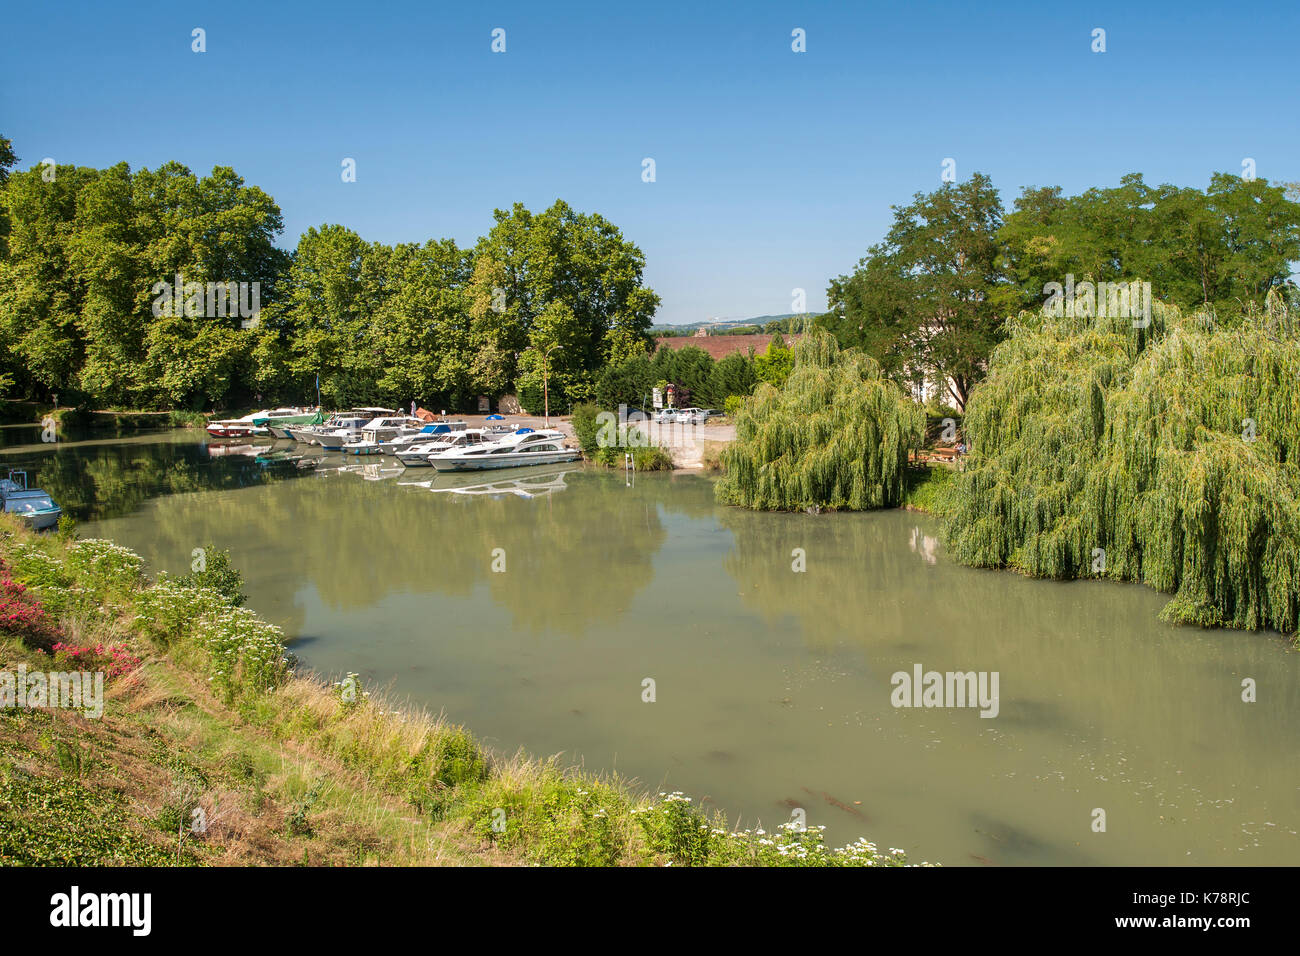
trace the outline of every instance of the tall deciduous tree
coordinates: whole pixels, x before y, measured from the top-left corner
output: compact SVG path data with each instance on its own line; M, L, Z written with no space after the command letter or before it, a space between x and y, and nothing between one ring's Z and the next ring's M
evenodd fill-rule
M829 313L820 319L844 346L859 347L879 363L886 375L901 382L921 373L944 384L955 405L963 408L972 387L984 374L990 352L999 340L1007 299L997 236L1003 217L1002 204L988 176L977 173L961 184L948 183L931 194L916 194L911 204L895 208L894 222L883 243L871 247L854 272L831 280L828 289Z
M1242 306L1262 306L1270 290L1286 294L1294 289L1289 264L1300 258L1300 206L1283 186L1222 173L1213 175L1208 190L1170 186L1149 187L1138 173L1125 176L1117 188L1091 190L1068 198L1059 187L1025 188L999 234L1004 250L1004 264L1017 292L1012 307L1032 309L1042 305L1046 283L1064 281L1067 274L1096 281L1150 281L1154 298L1186 309L1211 308L1230 321L1240 318Z

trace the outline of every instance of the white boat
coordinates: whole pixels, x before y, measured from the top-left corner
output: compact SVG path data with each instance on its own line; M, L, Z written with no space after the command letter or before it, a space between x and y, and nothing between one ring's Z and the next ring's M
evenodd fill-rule
M561 431L546 429L534 431L523 429L494 442L456 448L430 456L430 463L438 472L457 472L509 468L574 461L580 458L579 450L564 446L565 436Z
M429 441L411 445L399 451L396 457L405 467L430 467L430 456L461 447L466 447L483 443L490 440L482 429L465 429L458 431L437 434Z
M364 426L358 439L345 444L342 450L346 453L359 455L380 454L385 444L395 438L414 435L427 425L423 420L407 416L376 417Z
M210 421L205 430L214 437L225 438L236 438L270 434L269 422L280 419L306 417L309 412L296 406L258 411L238 419ZM272 437L281 437L279 434Z
M383 449L384 454L397 455L413 445L437 441L439 437L457 431L465 431L468 427L464 421L426 423L415 433L398 436L385 443Z
M317 444L328 451L339 451L349 442L356 441L367 423L371 420L363 417L340 416L332 427L326 428L314 434L311 439L312 443Z
M10 470L6 479L0 480L0 511L18 515L32 530L43 530L56 527L62 514L61 508L55 503L49 494L38 488L28 488L26 471Z

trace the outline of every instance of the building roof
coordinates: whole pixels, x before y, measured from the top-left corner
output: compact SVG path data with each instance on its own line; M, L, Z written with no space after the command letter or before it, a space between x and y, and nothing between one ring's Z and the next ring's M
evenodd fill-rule
M749 334L742 335L673 336L656 338L655 351L663 345L676 350L688 347L703 348L715 361L733 353L747 354L751 348L756 356L765 352L774 336L773 334ZM787 346L792 346L807 333L780 333Z

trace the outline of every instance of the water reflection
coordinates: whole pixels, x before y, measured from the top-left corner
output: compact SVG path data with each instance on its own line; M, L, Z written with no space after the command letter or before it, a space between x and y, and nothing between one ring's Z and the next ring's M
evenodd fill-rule
M1280 863L1300 860L1299 659L1278 636L1172 628L1157 620L1166 598L1141 587L1105 582L1052 583L956 566L945 557L934 521L911 513L791 515L753 513L716 505L710 480L690 474L641 474L629 488L623 471L564 466L488 476L401 471L388 462L282 452L214 457L190 440L78 446L41 461L40 481L90 517L85 532L110 536L142 552L154 567L184 571L192 548L215 542L245 571L251 605L297 638L304 661L329 673L351 671L461 720L503 748L557 753L704 796L751 821L781 822L799 805L835 839L864 835L946 863ZM927 669L1000 672L1000 715L991 721L965 709L892 709L889 676L919 663ZM1111 834L1092 834L1090 810L1106 807ZM658 702L642 704L639 683L648 675L658 682ZM1241 702L1241 681L1250 676L1260 688L1258 703Z
M402 481L399 485L423 488L433 492L466 495L513 495L529 499L550 495L568 488L565 479L567 475L579 473L583 469L578 464L552 467L519 469L511 469L500 474L495 480L483 481L483 475L453 473L437 474L425 481Z

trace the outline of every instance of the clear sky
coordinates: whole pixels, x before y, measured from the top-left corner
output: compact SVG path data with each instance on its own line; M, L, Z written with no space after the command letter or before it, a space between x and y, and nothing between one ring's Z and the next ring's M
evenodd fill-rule
M664 299L656 321L671 323L791 312L793 288L805 288L809 310L824 308L827 278L848 271L889 226L891 206L939 186L943 159L954 158L959 180L978 170L990 174L1008 207L1024 185L1107 186L1136 170L1149 181L1205 187L1213 171L1240 172L1246 156L1269 181L1300 181L1300 2L896 2L594 3L282 2L50 2L5 4L0 19L0 133L12 139L23 169L43 160L103 167L125 159L134 168L178 160L200 174L227 164L278 200L290 249L306 227L335 221L386 244L449 236L466 245L491 228L491 210L520 201L537 211L558 198L613 220L647 255L646 280ZM343 158L356 159L357 182L340 181ZM207 53L190 50L195 27L206 30ZM1094 27L1106 30L1106 53L1092 53ZM506 52L491 52L493 28L505 29ZM791 51L793 29L806 31L806 53ZM656 182L641 181L646 157L656 161Z

